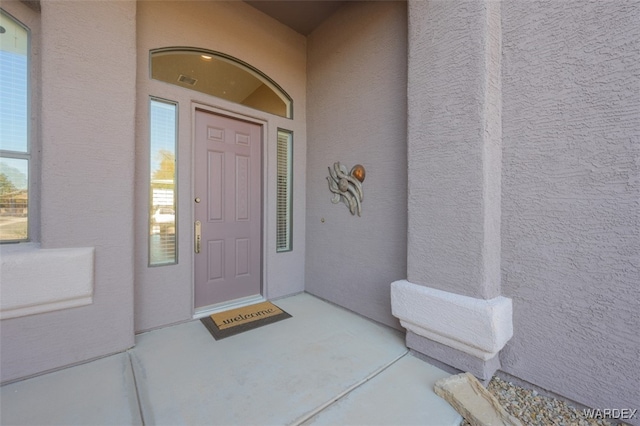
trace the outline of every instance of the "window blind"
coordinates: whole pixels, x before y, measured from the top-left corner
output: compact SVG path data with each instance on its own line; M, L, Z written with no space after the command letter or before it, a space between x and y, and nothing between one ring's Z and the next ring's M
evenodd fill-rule
M276 218L277 222L276 235L276 246L277 252L292 251L292 148L293 136L291 131L279 129L277 141L277 193Z

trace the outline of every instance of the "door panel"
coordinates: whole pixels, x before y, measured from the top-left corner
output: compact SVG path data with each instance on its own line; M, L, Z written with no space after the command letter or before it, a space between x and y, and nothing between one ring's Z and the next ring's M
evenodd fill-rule
M249 157L238 155L235 156L236 184L235 198L236 202L236 221L248 221L250 214L250 174L249 169L250 161Z
M208 192L208 217L210 222L219 221L223 221L224 219L223 213L224 209L224 183L223 179L224 175L224 152L208 151L208 167L207 169L209 173L208 179L209 183Z
M261 162L262 128L256 124L197 110L195 122L195 220L201 221L201 252L195 254L195 307L197 308L241 298L261 294Z

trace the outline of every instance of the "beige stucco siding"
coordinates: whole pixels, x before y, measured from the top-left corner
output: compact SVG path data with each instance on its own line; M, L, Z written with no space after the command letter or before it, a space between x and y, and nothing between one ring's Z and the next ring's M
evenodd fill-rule
M481 2L410 2L409 45L409 281L448 292L484 298L497 290L513 302L513 335L500 354L501 370L518 378L591 407L632 407L640 400L638 358L640 354L640 300L638 296L640 231L639 136L640 132L639 35L640 4L636 1L604 2L540 2L500 1L500 32L486 16L499 3L488 0ZM501 126L502 157L486 163L492 127L483 128L481 116L502 102L497 124ZM491 62L483 55L492 37L501 37L501 74L495 92L486 90L493 79ZM420 342L425 353L451 365L461 357L453 348ZM486 245L488 221L499 217L499 242ZM482 265L497 265L501 268L495 284L483 280ZM492 174L500 191L492 197L486 184ZM492 249L498 257L486 263L487 249Z
M503 295L513 298L515 335L500 356L504 371L592 407L637 407L640 396L640 358L640 299L637 286L640 282L640 61L640 3L624 1L587 3L578 1L539 3L503 1L503 127L504 141L503 176Z
M85 266L93 268L93 302L87 306L5 320L1 324L1 380L7 381L127 349L133 345L133 288L134 274L133 229L136 49L135 45L136 5L134 1L109 2L54 1L42 2L40 16L41 50L31 58L41 65L41 83L33 88L41 93L41 103L34 126L40 126L41 151L36 150L33 155L39 159L42 186L40 202L41 245L42 249L77 248L95 248L94 264ZM3 1L2 7L17 13L25 4Z
M389 283L406 276L406 208L407 192L406 155L406 24L406 2L350 2L327 20L309 37L308 60L308 89L309 103L308 126L309 151L307 169L307 247L306 290L382 323L397 327L398 323L391 315ZM352 216L344 204L332 204L327 181L328 167L339 161L350 169L356 164L362 164L366 169L361 217Z

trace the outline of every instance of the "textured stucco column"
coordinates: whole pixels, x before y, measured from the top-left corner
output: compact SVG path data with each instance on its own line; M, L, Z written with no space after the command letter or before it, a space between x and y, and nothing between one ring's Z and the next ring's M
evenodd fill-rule
M409 324L408 345L419 352L479 376L491 375L498 366L497 353L511 336L511 301L500 296L501 99L500 72L501 41L500 3L489 1L409 1L408 125L408 264L407 281L392 285L393 311L403 324ZM489 345L483 355L472 349L479 342L465 338L464 323L460 323L458 335L439 320L438 312L451 312L452 318L476 318L487 326L476 331L480 340L495 334L501 336L499 346ZM449 293L447 297L434 296L434 290ZM423 307L425 311L403 303L403 300ZM496 316L492 306L500 306L501 315ZM429 288L426 292L412 286ZM469 306L476 306L469 315Z

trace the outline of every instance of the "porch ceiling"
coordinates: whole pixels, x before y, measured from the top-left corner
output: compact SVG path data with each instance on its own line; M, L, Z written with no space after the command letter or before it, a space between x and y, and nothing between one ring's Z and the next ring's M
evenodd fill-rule
M341 0L300 0L294 1L246 0L244 1L250 5L293 29L303 35L308 35L327 18L347 1Z
M248 4L286 25L305 36L309 35L315 28L344 4L348 0L243 0ZM20 0L25 4L37 11L41 10L40 0Z

